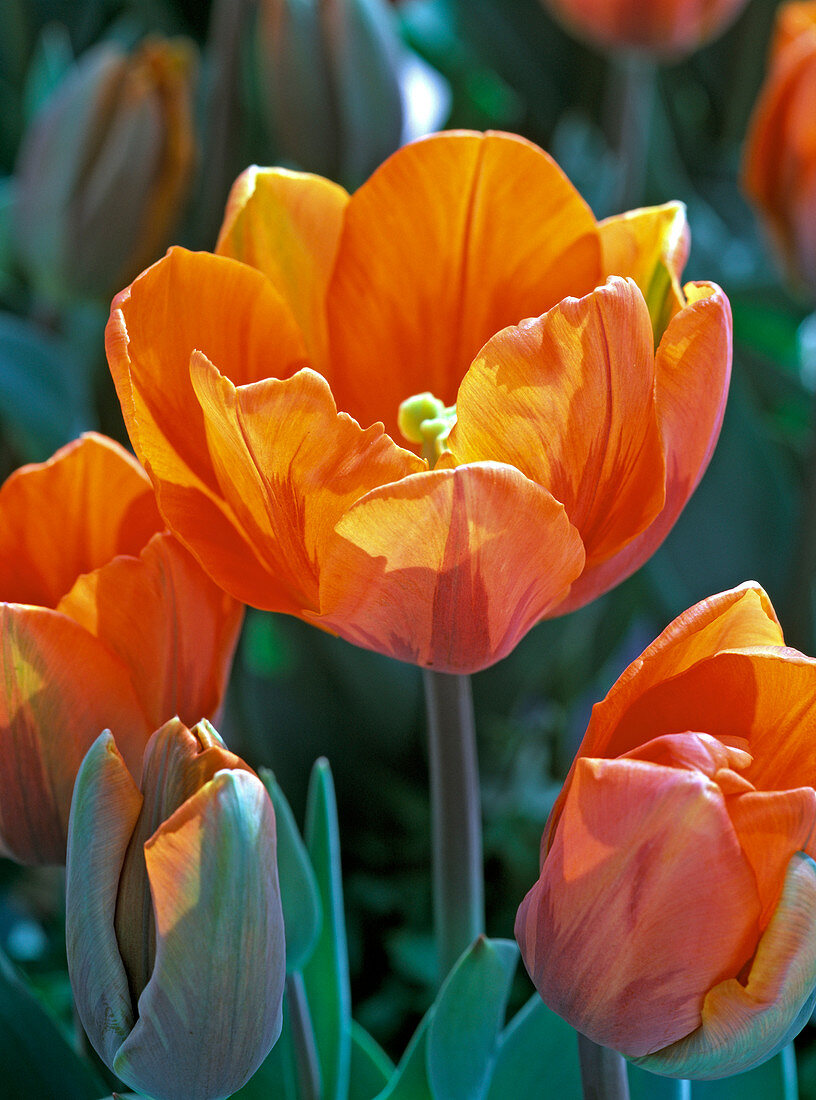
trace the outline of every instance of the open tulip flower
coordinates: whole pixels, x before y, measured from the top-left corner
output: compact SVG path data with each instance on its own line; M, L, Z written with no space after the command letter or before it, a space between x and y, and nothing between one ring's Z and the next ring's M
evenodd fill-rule
M603 49L643 51L661 57L676 59L697 49L721 33L746 5L747 0L649 0L648 4L640 0L544 0L545 4L569 31Z
M215 1100L239 1089L263 1060L280 1033L285 964L284 931L278 879L274 809L260 779L226 748L214 729L203 721L191 731L175 718L156 732L146 747L140 791L107 730L94 742L79 770L71 813L67 863L66 936L69 969L77 1008L86 1032L102 1060L130 1086L158 1100Z
M580 607L634 571L659 546L701 477L719 433L730 371L731 327L727 298L710 283L678 283L689 243L684 211L678 204L638 211L599 223L553 161L540 148L512 135L457 132L433 136L398 150L354 195L322 178L280 170L249 169L234 186L215 255L174 249L115 298L106 336L109 360L132 442L153 481L162 516L210 575L235 597L260 608L293 614L365 647L439 671L469 673L499 660L540 619Z
M816 981L816 693L816 661L786 647L770 601L760 587L750 583L704 601L682 614L625 672L593 712L585 738L551 816L542 845L541 877L520 906L515 929L527 969L544 1000L582 1033L660 1074L689 1078L714 1078L741 1072L769 1057L801 1029L811 1012Z
M211 582L187 551L164 528L149 480L133 457L112 440L90 433L57 452L47 463L19 468L0 489L0 600L0 770L0 853L30 864L64 862L68 820L74 779L86 751L103 729L110 727L133 775L140 775L143 748L153 731L176 713L189 723L215 713L221 702L243 610Z
M792 279L816 297L816 108L816 1L786 3L779 8L770 59L770 70L754 111L744 153L743 186L762 216Z

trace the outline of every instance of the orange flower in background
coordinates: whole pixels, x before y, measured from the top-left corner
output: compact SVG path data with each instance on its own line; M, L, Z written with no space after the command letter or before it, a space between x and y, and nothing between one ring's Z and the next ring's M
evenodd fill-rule
M816 1L784 4L779 10L771 49L769 72L755 108L745 147L743 166L743 187L762 217L792 280L805 286L811 295L816 295L816 108Z
M543 0L545 5L567 30L597 47L608 50L640 50L668 59L676 59L694 51L724 31L746 5L747 0L651 0L648 4L641 0Z
M589 727L544 834L540 877L520 907L515 930L528 971L544 1000L591 1040L613 1048L657 1073L686 1078L712 1078L738 1073L766 1059L797 1033L811 1015L816 985L816 835L816 661L786 647L771 603L761 587L749 584L703 601L681 615L625 672L593 711Z
M450 132L401 148L352 196L326 179L279 170L250 169L235 183L216 255L174 249L115 299L107 332L108 358L134 447L152 478L165 521L217 582L238 599L265 609L293 614L367 648L442 671L471 673L505 656L538 620L581 606L632 573L662 541L698 482L714 448L725 405L731 354L730 311L724 293L710 283L678 284L689 243L683 208L676 204L598 222L553 161L537 147L511 135Z
M190 556L164 529L148 478L131 455L103 435L89 434L59 450L48 462L19 468L0 489L0 599L0 739L0 852L24 863L63 863L73 782L84 753L104 728L111 728L132 775L140 776L143 747L154 730L177 713L189 724L216 711L222 700L243 609L214 585Z

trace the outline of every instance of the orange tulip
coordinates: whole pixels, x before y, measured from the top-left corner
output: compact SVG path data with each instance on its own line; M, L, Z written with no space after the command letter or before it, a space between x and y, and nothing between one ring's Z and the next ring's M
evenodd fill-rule
M590 725L544 834L540 878L520 906L515 930L527 968L543 999L582 1033L658 1073L685 1078L712 1078L738 1073L768 1058L803 1027L812 1010L816 983L816 835L816 661L784 646L782 633L767 595L755 584L748 584L704 601L682 614L624 673L592 714Z
M583 605L634 571L661 543L701 476L720 430L730 370L731 326L727 298L711 283L678 284L688 245L684 210L677 204L615 217L599 224L550 157L523 139L501 134L448 133L403 147L352 196L326 179L279 170L250 169L235 184L215 256L173 250L115 298L107 332L108 357L134 447L151 476L165 521L220 585L247 604L299 616L360 645L441 671L472 672L499 660L539 620Z
M189 724L216 711L222 698L243 609L210 582L187 552L163 528L148 478L133 457L106 437L89 434L58 451L47 463L20 468L0 488L0 602L0 744L0 852L26 864L64 862L68 820L74 779L84 753L105 727L111 728L132 775L139 776L146 740L162 722L178 713Z
M636 50L675 60L694 51L724 31L746 4L748 0L650 0L649 4L638 0L544 0L545 4L568 31L596 46L608 50Z
M816 108L816 1L786 3L779 9L770 58L770 70L754 111L745 148L743 167L743 186L764 219L770 235L793 281L804 285L812 295L816 295Z

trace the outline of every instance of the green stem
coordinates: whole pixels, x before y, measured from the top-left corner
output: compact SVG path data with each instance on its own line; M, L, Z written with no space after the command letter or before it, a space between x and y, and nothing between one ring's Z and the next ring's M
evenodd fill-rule
M625 1060L619 1053L597 1044L578 1032L579 1058L584 1100L629 1100L629 1087Z
M298 1097L302 1100L320 1100L322 1092L319 1064L314 1032L306 998L304 983L301 973L295 972L286 976L286 995L292 1039L295 1052L296 1068L298 1083Z
M429 738L434 918L440 975L444 977L462 953L484 929L484 896L481 815L478 768L470 677L426 671L424 676Z
M614 205L615 212L636 208L643 205L653 106L655 97L657 69L654 61L645 55L629 53L612 60L610 100L611 110L608 123L611 144L616 153L619 173Z
M788 581L780 619L784 625L786 643L809 654L813 643L814 582L816 578L816 398L812 399L810 437L804 471L797 525L794 535L792 556Z

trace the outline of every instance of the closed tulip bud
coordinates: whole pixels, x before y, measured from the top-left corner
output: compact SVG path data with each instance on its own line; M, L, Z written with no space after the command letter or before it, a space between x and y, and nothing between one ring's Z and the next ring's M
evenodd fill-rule
M280 1033L285 963L284 932L277 870L275 816L270 800L259 778L228 750L210 724L201 721L191 732L175 718L157 730L147 746L140 788L135 784L108 731L100 735L87 754L78 774L71 813L67 861L66 934L69 971L80 1020L100 1057L126 1084L159 1100L217 1100L239 1089L264 1059Z
M193 46L185 40L146 39L130 56L115 44L102 44L84 54L42 107L24 138L16 169L15 231L20 262L38 293L57 302L76 296L110 297L120 285L162 252L177 221L191 178L195 148L192 121Z
M680 616L625 672L593 712L589 727L544 835L540 877L519 908L515 932L528 970L543 999L582 1033L656 1073L683 1078L715 1078L740 1073L772 1056L802 1028L813 1008L816 979L816 789L816 661L786 647L769 598L759 586L748 584L702 602Z
M694 51L725 30L746 4L747 0L654 0L648 3L637 0L544 0L545 4L570 32L596 46L609 51L636 50L667 59L676 59Z
M754 111L744 152L743 171L744 189L760 214L792 281L802 286L816 298L816 99L816 1L786 3L779 9L768 74Z
M403 115L399 78L403 51L391 13L381 0L261 0L258 18L258 33L254 36L261 110L276 157L296 163L300 168L357 184L400 145Z

